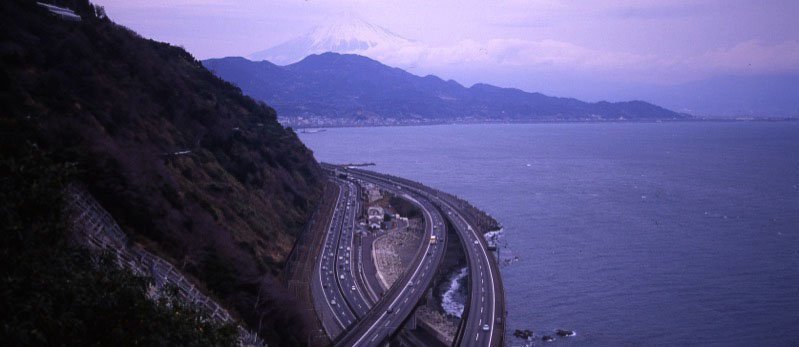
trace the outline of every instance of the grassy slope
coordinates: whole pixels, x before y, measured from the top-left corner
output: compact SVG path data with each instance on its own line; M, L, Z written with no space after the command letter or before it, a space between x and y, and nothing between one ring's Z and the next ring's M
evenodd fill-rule
M310 151L302 145L294 133L277 124L275 111L242 95L239 89L213 76L192 56L180 48L146 39L106 19L95 16L94 8L85 0L61 1L81 14L84 20L78 23L59 20L31 1L13 0L0 3L0 98L2 123L27 122L29 131L4 131L6 145L30 141L52 152L59 161L74 163L84 184L135 240L174 260L177 266L205 282L205 286L274 344L292 344L303 334L304 318L295 312L277 278L298 232L309 217L321 193L321 172ZM192 151L185 155L169 155L181 151Z

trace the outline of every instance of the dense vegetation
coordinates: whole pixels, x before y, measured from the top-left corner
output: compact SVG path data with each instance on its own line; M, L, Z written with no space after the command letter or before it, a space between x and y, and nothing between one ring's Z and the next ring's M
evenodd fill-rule
M301 61L287 66L277 66L267 61L255 62L236 57L206 60L202 62L219 76L241 87L243 91L254 98L268 102L284 117L326 117L359 121L369 123L373 120L392 118L400 122L425 121L507 121L514 122L537 121L566 121L617 120L621 118L629 120L684 119L690 117L643 101L590 103L570 98L560 98L508 88L501 88L485 84L478 84L467 88L452 80L446 81L431 75L419 77L398 68L389 67L366 57L331 53L308 56Z
M52 207L61 205L61 195L52 193L62 191L74 172L69 165L55 162L30 143L12 144L2 140L0 167L0 224L2 228L0 251L3 260L0 266L0 321L0 337L6 346L41 345L93 346L127 345L134 346L200 346L205 345L236 346L236 328L231 325L220 327L213 325L205 314L176 300L176 294L166 295L156 302L146 296L148 280L119 269L107 259L92 257L87 250L77 248L69 242L60 209Z
M310 151L301 144L294 132L277 124L274 110L243 95L239 89L215 77L183 49L143 38L113 22L86 0L61 0L53 2L73 9L84 19L79 22L63 21L30 0L9 0L0 3L0 121L4 147L14 147L27 143L51 153L52 162L67 163L75 170L74 179L82 182L136 242L172 261L178 268L200 280L200 284L273 345L297 344L303 337L307 318L296 312L280 280L281 270L299 231L310 216L321 193L321 172ZM4 150L2 159L14 161L13 152ZM16 300L4 294L3 301Z
M408 201L402 198L395 196L391 196L389 199L389 204L394 208L396 212L402 216L410 219L415 218L424 218L419 208Z

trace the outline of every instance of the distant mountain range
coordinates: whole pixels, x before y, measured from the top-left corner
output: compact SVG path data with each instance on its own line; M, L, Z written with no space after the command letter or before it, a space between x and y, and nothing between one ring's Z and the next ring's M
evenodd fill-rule
M799 75L796 71L790 73L727 75L720 74L709 76L705 79L676 84L665 84L616 80L594 76L585 72L576 72L571 76L555 70L534 71L524 66L504 68L500 65L477 66L472 64L431 64L436 60L430 57L445 56L455 50L466 56L473 54L469 45L463 47L431 46L425 42L408 39L376 24L370 23L354 13L342 13L318 24L308 32L266 49L251 54L246 57L253 61L265 60L282 66L299 62L307 56L329 52L361 55L422 75L430 73L455 78L462 83L488 82L542 92L551 95L566 95L586 100L641 100L657 104L678 112L684 112L699 117L745 118L749 117L764 118L799 117ZM488 49L486 54L505 54L503 49Z
M281 66L265 61L255 62L239 57L204 60L203 64L220 77L240 87L245 94L266 102L277 110L281 122L293 126L420 124L451 122L517 122L562 121L675 120L691 118L688 114L675 112L643 101L589 103L570 98L561 98L484 84L477 84L467 88L452 80L446 81L431 75L420 77L362 56L325 53L309 56L297 63Z

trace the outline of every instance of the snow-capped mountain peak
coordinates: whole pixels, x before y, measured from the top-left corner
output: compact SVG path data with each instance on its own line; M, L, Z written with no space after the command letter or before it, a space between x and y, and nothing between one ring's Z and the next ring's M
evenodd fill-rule
M327 52L365 54L368 50L376 48L386 49L392 47L402 47L413 42L393 33L385 28L369 23L355 15L341 15L317 26L304 35L265 50L251 54L249 58L253 60L266 60L278 64L288 64L296 62L309 55Z

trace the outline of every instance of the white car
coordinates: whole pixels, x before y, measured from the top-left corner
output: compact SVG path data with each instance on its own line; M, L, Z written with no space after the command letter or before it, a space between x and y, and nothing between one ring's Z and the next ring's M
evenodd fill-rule
M485 331L489 331L490 329L489 325L485 324L482 326L482 330Z
M351 288L352 291L355 291L356 289L357 288L353 285Z
M474 240L474 244L477 245L480 243L476 240Z

